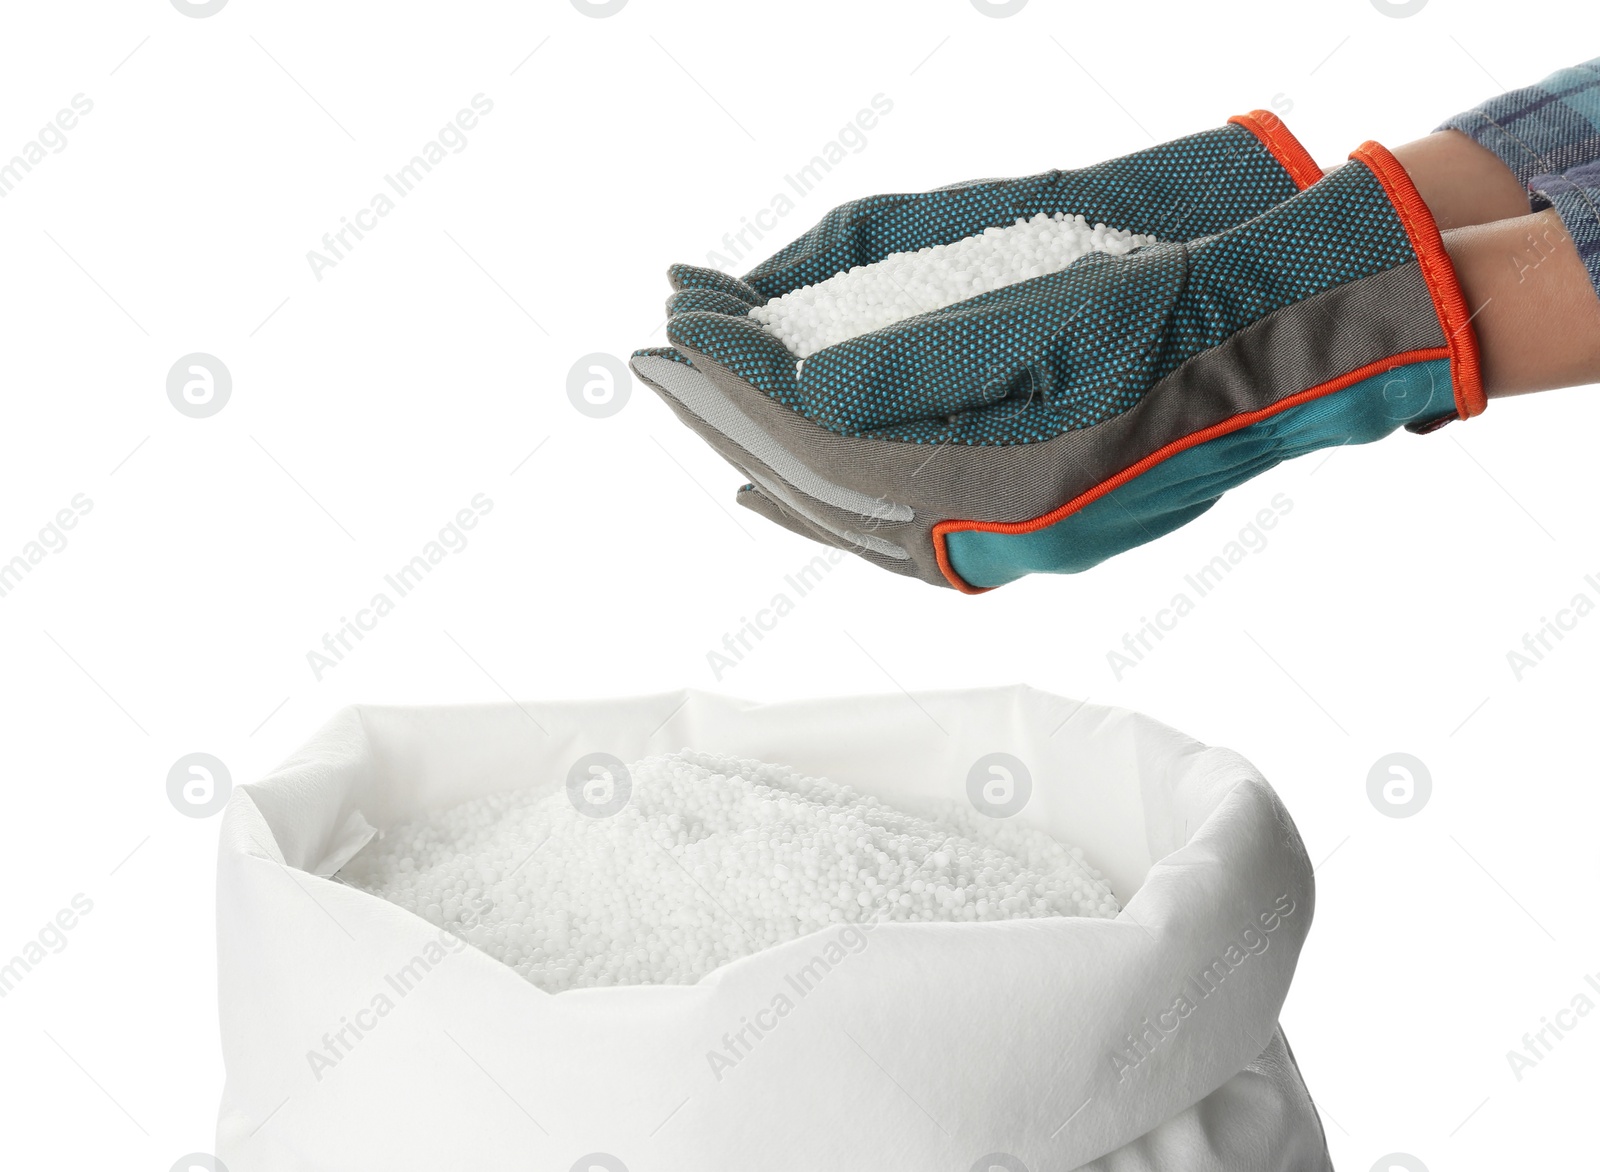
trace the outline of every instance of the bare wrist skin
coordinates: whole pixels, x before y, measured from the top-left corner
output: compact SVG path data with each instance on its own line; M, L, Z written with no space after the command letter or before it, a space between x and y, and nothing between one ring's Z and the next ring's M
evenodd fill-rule
M1600 381L1600 302L1575 245L1555 210L1546 211L1443 232L1443 240L1458 274L1478 338L1486 393L1493 398Z
M1406 170L1442 230L1486 223L1528 215L1530 207L1526 190L1511 170L1492 152L1456 130L1438 132L1399 147L1393 153Z
M1585 267L1557 212L1530 213L1529 196L1516 176L1494 153L1457 131L1447 129L1411 142L1393 150L1436 220L1460 280L1479 342L1485 390L1491 398L1600 382L1600 303Z

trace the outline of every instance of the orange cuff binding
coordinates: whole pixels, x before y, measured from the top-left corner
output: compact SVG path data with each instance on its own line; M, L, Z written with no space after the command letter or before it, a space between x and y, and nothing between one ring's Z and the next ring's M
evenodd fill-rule
M1324 173L1306 149L1289 130L1283 120L1269 110L1257 109L1247 114L1234 116L1229 119L1230 123L1242 126L1250 131L1285 169L1300 190L1304 190L1322 178Z
M1387 149L1375 142L1367 142L1350 156L1373 172L1393 206L1419 263L1445 338L1445 346L1417 349L1386 357L1251 411L1237 414L1174 440L1051 511L1030 519L1009 523L951 519L934 524L931 535L938 566L951 586L965 594L984 594L992 587L978 587L964 581L950 563L947 535L965 530L1018 535L1053 525L1180 452L1270 418L1290 408L1336 392L1399 365L1449 358L1452 386L1460 419L1480 414L1486 406L1477 341L1460 283L1434 218L1401 165ZM1258 111L1231 120L1253 130L1297 181L1307 187L1323 174L1274 114ZM1285 157L1295 151L1312 172L1299 171Z
M1263 421L1289 409L1336 392L1401 365L1450 357L1452 353L1444 347L1409 351L1378 360L1317 385L1305 389L1256 410L1238 414L1173 441L1050 512L1028 520L1010 523L963 520L944 520L933 525L932 538L939 567L950 584L963 593L980 594L996 587L975 587L961 579L950 563L946 541L948 533L972 530L1005 534L1028 533L1057 523L1180 452Z
M1487 406L1478 344L1460 282L1434 217L1404 168L1389 150L1375 141L1368 141L1351 153L1351 158L1365 165L1375 175L1392 202L1416 254L1445 335L1451 361L1452 384L1459 417L1465 419L1481 414Z

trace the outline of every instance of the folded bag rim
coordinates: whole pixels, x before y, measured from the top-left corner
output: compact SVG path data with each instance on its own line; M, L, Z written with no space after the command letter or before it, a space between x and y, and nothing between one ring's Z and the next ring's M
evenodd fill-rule
M1115 942L1110 953L1164 987L1192 950L1181 940L1196 930L1192 915L1174 913L1214 886L1234 899L1246 871L1271 873L1287 881L1295 907L1243 984L1265 1000L1249 1013L1251 1035L1214 1039L1204 1060L1137 1072L1151 1080L1148 1111L1119 1114L1113 1081L1075 1123L1073 1158L1086 1161L1126 1143L1229 1080L1268 1043L1313 911L1314 893L1308 859L1281 804L1253 766L1226 750L1209 749L1136 713L1078 705L1025 688L920 695L917 702L943 714L957 705L1038 726L1045 714L1082 724L1084 744L1098 737L1140 736L1126 751L1147 772L1138 801L1202 801L1207 811L1183 845L1158 857L1118 921L1076 919L968 924L881 924L880 946L863 953L905 981L948 948L1037 965L1040 957L1090 941ZM239 788L224 820L224 887L282 885L281 866L327 872L319 851L340 850L340 834L347 833L354 789L384 782L379 773L442 722L490 720L504 730L534 717L561 736L575 738L584 703L558 705L502 705L436 709L368 708L343 711L308 748L266 779ZM600 1029L615 1012L699 1015L728 995L762 985L764 962L775 972L806 949L809 937L731 963L694 986L648 986L545 993L481 953L472 958L478 971L504 974L493 982L533 1016L549 1018L542 1005ZM641 718L687 709L696 720L801 719L806 738L816 738L819 715L851 723L859 736L863 711L875 718L906 704L903 696L880 696L783 705L749 705L701 692L611 702ZM386 902L347 887L307 877L341 911ZM436 932L423 920L387 904L382 923ZM1105 984L1134 997L1148 990L1119 970ZM940 1012L966 1031L981 1025L953 1002ZM1207 1038L1209 1026L1199 1022L1179 1038L1183 1048ZM233 890L228 900L257 908L257 897ZM1145 1013L1110 1015L1131 1030ZM1042 997L1042 987L1025 979L1016 989ZM366 747L351 752L352 734L367 739ZM739 746L701 745L714 751L733 751ZM1099 1028L1096 1046L1111 1035ZM683 737L675 730L661 744Z

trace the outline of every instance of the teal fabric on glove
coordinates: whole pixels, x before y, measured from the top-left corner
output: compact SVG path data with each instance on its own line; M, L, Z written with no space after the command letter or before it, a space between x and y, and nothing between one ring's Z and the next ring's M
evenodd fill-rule
M752 306L764 295L730 277L679 303L667 326L672 348L640 352L633 367L685 421L750 478L738 501L795 531L851 550L885 568L973 593L1033 572L1075 572L1194 519L1227 490L1280 461L1319 447L1374 439L1404 425L1418 430L1484 408L1475 342L1456 276L1428 210L1392 154L1369 143L1338 171L1248 220L1197 239L1168 240L1122 256L1090 255L1060 273L1034 278L838 343L800 362L738 306L686 307L712 293Z
M1399 428L1451 415L1455 409L1447 359L1404 365L1181 453L1048 527L1014 534L970 530L951 533L946 541L951 569L965 582L980 589L998 587L1031 573L1081 572L1116 554L1171 532L1206 512L1224 493L1287 460L1326 448L1377 441Z
M1054 170L1026 177L969 181L922 193L868 196L834 208L816 225L742 278L698 266L673 265L667 275L677 293L667 301L669 314L697 308L732 314L860 265L875 263L894 253L910 252L948 243L1037 214L1071 213L1127 231L1177 240L1204 236L1238 224L1272 207L1320 177L1321 170L1276 114L1260 109L1232 119L1226 125L1080 169Z

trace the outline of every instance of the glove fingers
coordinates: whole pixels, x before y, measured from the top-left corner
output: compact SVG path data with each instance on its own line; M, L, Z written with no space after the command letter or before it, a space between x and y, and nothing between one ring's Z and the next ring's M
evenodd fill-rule
M745 316L752 307L749 303L723 291L703 288L684 288L670 295L665 303L668 315L684 312L707 312L733 316Z
M857 265L873 263L896 251L914 250L931 245L936 221L918 212L935 193L878 195L856 200L831 209L822 220L752 270L744 280L764 298L776 297L828 278Z
M921 442L949 439L980 443L1033 442L1118 415L1135 405L1148 387L1150 368L1158 360L1157 343L1188 271L1185 245L1153 245L1120 258L1097 254L1082 258L1064 272L1033 278L838 344L808 358L799 374L796 409L833 431Z
M764 493L758 485L750 483L739 488L735 499L739 505L796 534L821 544L837 546L837 541L810 527L796 517L791 516L776 500Z
M895 561L906 561L910 556L905 547L874 531L883 524L882 519L845 514L805 495L761 468L740 466L761 493L775 502L789 514L802 520L831 544L857 552L871 552Z
M674 290L699 289L721 292L751 305L762 305L767 298L743 280L717 270L704 267L681 264L674 264L669 267L667 274L669 282Z
M852 553L874 564L898 573L915 576L916 568L902 548L873 535L836 531L771 494L762 484L754 483L741 488L736 498L739 504L792 532L816 542Z
M916 517L911 507L862 492L820 474L781 445L766 430L756 425L716 383L678 352L641 352L633 361L634 372L666 400L680 418L790 516L801 519L830 543L871 552L892 562L909 560L901 531Z
M808 498L818 510L827 509L837 516L839 528L856 529L908 522L914 516L912 508L860 491L817 471L779 443L767 430L757 425L717 383L679 351L668 349L640 351L632 361L633 372L665 399L682 420L752 480L756 479L751 470L763 470L766 477L790 487L794 494ZM757 392L747 389L742 393L755 396ZM700 355L700 361L709 365L709 360Z
M793 406L797 397L797 361L781 342L748 317L737 317L716 313L690 311L670 316L666 327L669 340L676 346L705 356L724 367L738 378L783 403Z

